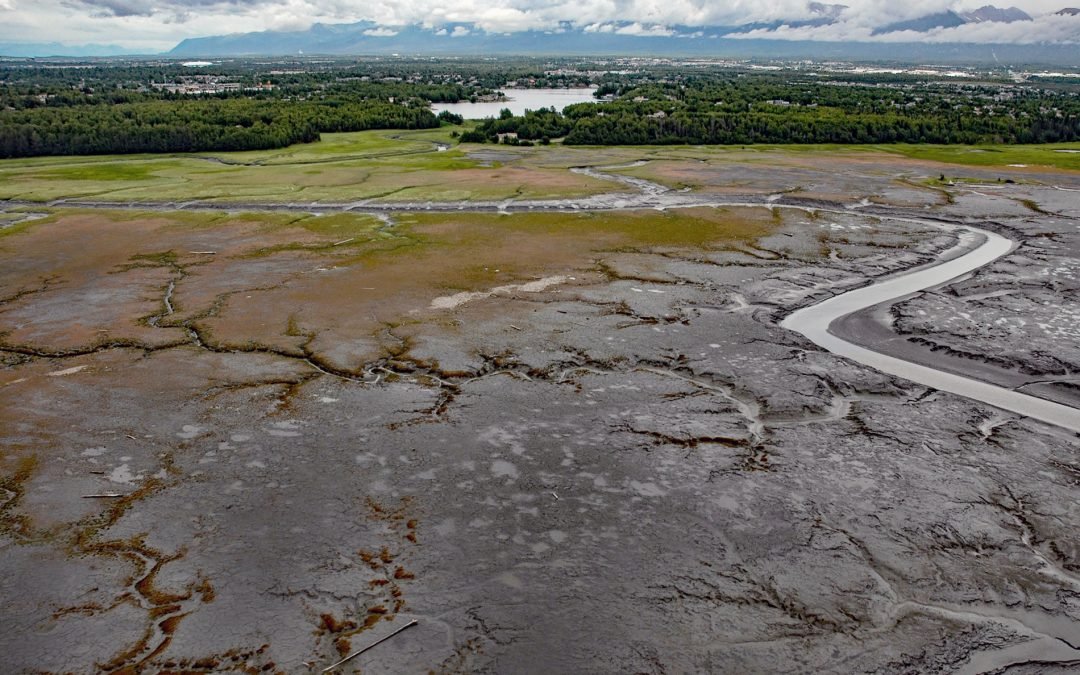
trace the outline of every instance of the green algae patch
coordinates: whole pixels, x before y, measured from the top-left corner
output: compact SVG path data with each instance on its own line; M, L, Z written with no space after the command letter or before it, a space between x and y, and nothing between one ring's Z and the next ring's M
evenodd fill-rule
M996 145L962 146L914 145L874 146L878 150L903 155L910 158L952 164L978 166L993 166L1007 168L1048 167L1080 172L1080 143L1065 143L1045 145ZM1025 165L1020 167L1011 165Z
M423 200L535 198L588 196L612 190L612 183L569 173L566 166L543 166L546 154L540 149L526 155L513 168L472 158L458 147L439 152L433 142L370 136L368 141L352 144L345 138L317 151L305 146L274 154L268 152L189 156L86 157L54 158L50 161L0 160L0 198L35 201L74 198L138 203L201 200L228 203L343 202L375 198Z
M40 218L14 219L8 219L0 218L0 240L25 232L35 226L53 221L56 216L48 215Z
M175 168L176 163L116 162L102 162L104 163L85 164L49 169L30 174L31 178L41 180L84 181L142 181L153 177L158 170L169 168Z
M702 248L732 240L754 239L766 233L776 224L769 209L720 209L705 207L680 209L563 213L555 212L500 214L411 214L402 218L402 223L416 223L418 233L438 231L441 245L460 247L480 247L512 242L515 237L552 237L563 241L592 242L588 249L594 251L619 249L661 247ZM462 223L462 227L450 229L438 225L449 223Z

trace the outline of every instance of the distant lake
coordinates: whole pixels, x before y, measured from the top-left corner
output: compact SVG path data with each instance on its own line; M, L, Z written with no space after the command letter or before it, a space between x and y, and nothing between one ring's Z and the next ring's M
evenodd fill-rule
M532 110L554 107L561 112L564 107L572 104L586 102L595 102L593 95L594 89L501 89L509 101L466 103L437 103L432 105L433 112L437 114L444 110L461 115L467 119L480 119L488 117L498 117L501 110L508 107L515 115L523 115L526 109Z

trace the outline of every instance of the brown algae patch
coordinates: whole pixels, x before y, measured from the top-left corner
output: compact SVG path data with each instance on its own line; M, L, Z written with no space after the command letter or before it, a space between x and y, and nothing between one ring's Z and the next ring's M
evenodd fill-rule
M308 250L289 267L273 269L284 251L268 254L245 283L218 272L222 260L201 268L177 285L177 298L190 310L213 302L215 308L195 321L220 346L246 348L255 345L297 344L295 335L307 336L310 349L329 359L336 367L353 371L362 360L379 357L386 327L426 321L435 313L493 293L492 289L535 293L550 284L528 285L560 277L559 284L594 269L596 259L611 252L726 247L755 239L778 226L767 209L691 209L588 213L433 213L399 215L385 236L350 242L342 246ZM231 262L235 272L244 269L239 260ZM334 354L324 354L329 345L334 345Z
M753 241L778 227L768 209L698 207L683 209L560 213L405 213L390 218L358 213L319 216L280 213L256 214L99 212L62 214L17 236L19 245L0 248L0 287L10 298L47 276L52 282L39 292L22 295L5 306L0 326L6 345L31 354L124 346L157 350L198 340L213 348L311 355L330 366L354 372L363 361L384 356L387 327L428 321L433 315L486 296L538 292L596 270L596 259L618 252L728 248Z

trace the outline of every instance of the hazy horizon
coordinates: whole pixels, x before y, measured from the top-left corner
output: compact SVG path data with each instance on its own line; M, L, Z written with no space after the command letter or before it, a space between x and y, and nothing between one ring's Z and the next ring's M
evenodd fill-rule
M371 38L392 37L399 26L422 25L435 30L457 24L470 24L470 30L497 34L534 30L559 32L568 29L599 33L700 38L708 35L679 32L679 27L728 26L783 20L803 20L819 17L804 0L775 0L766 4L739 0L712 4L697 0L585 0L573 3L542 3L535 0L470 0L435 6L415 0L395 0L377 5L351 0L0 0L0 43L55 43L73 47L90 44L112 45L148 54L169 50L184 39L265 30L303 30L316 23L351 23L368 20L379 26L368 33ZM951 2L944 0L915 0L905 3L851 0L843 10L836 6L837 22L821 26L786 27L778 31L748 32L736 37L835 42L872 42L1046 43L1067 44L1080 43L1080 17L1065 17L1052 14L1069 5L1068 0L1026 0L999 6L1014 6L1033 16L1035 20L1012 23L974 23L916 33L911 31L874 35L876 27L948 10L972 11L986 2Z

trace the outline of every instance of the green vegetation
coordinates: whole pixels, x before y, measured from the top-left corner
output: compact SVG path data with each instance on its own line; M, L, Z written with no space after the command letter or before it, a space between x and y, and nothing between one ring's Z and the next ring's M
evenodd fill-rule
M537 140L544 144L549 143L551 139L565 136L573 130L573 124L570 119L561 115L553 109L542 109L534 111L527 111L524 116L514 117L509 110L505 109L498 119L487 119L476 128L461 135L461 142L477 142L482 143L487 141L498 142L500 134L514 134L515 138L505 138L504 142L515 145L532 145L531 140Z
M555 237L554 241L569 241L576 238L587 239L592 242L588 250L595 252L653 248L706 248L715 243L755 239L775 227L774 214L766 209L687 208L661 211L651 210L608 212L556 213L549 212L504 214L474 213L467 216L468 227L454 230L439 229L436 240L423 235L425 228L462 217L444 214L410 214L401 218L402 225L423 241L441 246L474 246L482 248L485 242L510 244L515 237Z
M724 63L573 59L441 60L380 59L236 60L195 69L169 61L65 64L12 63L0 66L0 157L179 152L257 151L313 142L326 133L379 129L432 129L463 124L460 115L431 113L430 103L501 100L500 87L595 86L603 101L532 111L517 117L509 112L453 132L462 142L499 142L511 145L546 144L561 138L568 145L789 144L1026 144L1080 141L1080 87L1073 81L1019 83L989 72L955 79L932 75L811 72L801 68L766 72Z
M48 180L91 181L140 181L148 179L153 176L151 168L144 164L138 164L127 162L113 162L107 163L78 165L47 169L32 175L33 177ZM158 168L164 167L166 163L157 163Z
M869 84L829 81L797 73L747 75L736 73L719 73L624 87L607 86L601 90L620 94L616 101L570 105L560 114L550 110L531 111L520 117L507 115L487 120L461 140L468 142L501 141L512 145L564 135L566 145L643 145L702 144L741 145L763 143L800 144L869 144L873 143L996 144L1066 142L1080 140L1080 96L1073 92L995 84Z
M1016 145L1012 146L996 145L961 146L923 145L899 145L887 147L889 151L896 152L915 159L935 161L952 164L979 166L1007 166L1011 165L1046 166L1070 170L1080 170L1080 143L1039 145Z
M6 111L0 115L0 157L183 152L206 150L253 150L285 147L297 143L308 143L318 140L320 133L390 128L405 129L438 127L439 122L425 104L361 103L334 101L291 103L238 99L171 102L153 101L106 106L90 105Z
M616 165L643 159L650 163L617 171L677 187L701 188L694 171L685 169L688 162L743 164L773 163L818 156L825 162L843 156L885 153L958 165L998 166L1009 172L1011 164L1080 171L1080 143L1037 146L827 145L679 146L575 147L555 144L545 147L521 148L500 146L495 154L481 146L465 145L438 152L435 146L450 144L450 128L405 131L372 131L323 135L322 141L263 151L188 154L14 159L0 161L0 198L33 201L73 198L134 202L205 200L219 203L348 202L364 199L392 201L433 201L581 197L616 190L612 183L569 172L569 167ZM943 172L952 180L960 174L954 169L933 170L934 177Z
M381 199L399 201L496 200L512 198L577 197L609 191L612 184L567 172L564 167L573 165L542 155L523 156L511 164L477 161L459 147L440 152L435 144L449 144L449 131L437 129L410 131L373 131L324 135L323 141L276 150L198 155L146 155L64 158L28 158L0 161L0 199L46 201L65 197L133 202L200 200L223 202L349 202L364 199Z
M0 63L0 108L22 109L132 103L160 100L255 98L261 100L308 100L326 98L356 101L421 99L432 102L473 101L495 97L500 87L581 87L600 82L605 77L596 72L596 65L580 59L524 58L430 60L426 59L345 58L285 59L230 59L196 69L183 66L180 61L146 60L90 60L83 62L8 61Z
M9 237L23 232L38 224L45 222L51 222L53 215L48 215L44 217L25 217L25 214L19 214L5 213L0 215L0 238Z
M321 133L382 129L418 129L460 124L463 119L448 112L435 116L429 109L431 103L499 99L491 85L522 76L521 86L587 84L589 80L572 74L544 78L537 64L495 68L485 62L449 66L427 62L358 62L354 60L267 64L262 61L239 60L196 71L176 63L121 62L114 65L95 63L66 68L27 64L0 66L0 158L33 156L253 150L271 149L318 140Z

